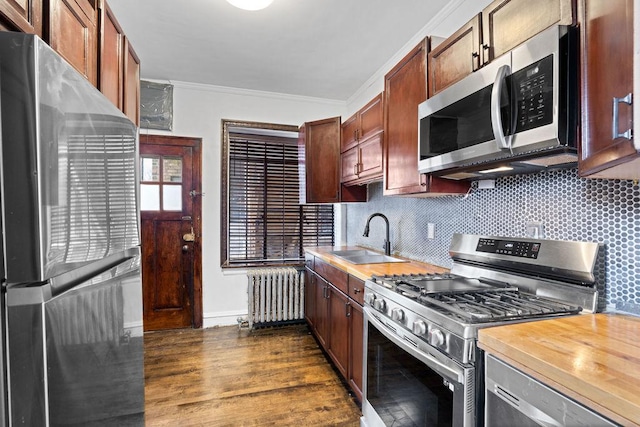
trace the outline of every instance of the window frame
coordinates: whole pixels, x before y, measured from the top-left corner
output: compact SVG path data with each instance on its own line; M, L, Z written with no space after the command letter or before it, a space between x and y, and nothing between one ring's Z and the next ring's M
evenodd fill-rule
M230 178L229 174L230 162L230 146L232 131L233 129L240 128L249 130L256 129L256 134L261 134L261 129L267 134L277 134L278 131L285 132L290 132L298 134L299 130L297 126L275 124L255 122L236 121L223 119L221 125L221 153L221 218L220 227L221 231L220 264L222 268L239 268L273 266L294 265L299 266L304 264L304 250L302 246L303 242L300 241L299 259L295 260L281 260L271 261L267 260L255 261L247 261L243 262L230 260L229 236L230 204L229 200L230 190ZM335 224L332 224L332 230L331 245L335 244ZM332 217L335 222L335 212L332 212Z

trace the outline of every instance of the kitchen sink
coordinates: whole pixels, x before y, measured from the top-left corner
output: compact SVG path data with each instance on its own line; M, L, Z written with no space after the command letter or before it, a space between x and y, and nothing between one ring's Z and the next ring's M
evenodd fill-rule
M406 260L397 258L379 253L374 251L363 249L355 249L353 250L343 250L330 252L330 254L353 264L364 264L387 263L409 262Z

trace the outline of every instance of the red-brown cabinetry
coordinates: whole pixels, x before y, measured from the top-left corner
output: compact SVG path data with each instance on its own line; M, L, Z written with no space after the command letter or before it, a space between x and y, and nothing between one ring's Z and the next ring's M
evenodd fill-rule
M633 106L628 103L633 101L633 23L634 13L633 0L580 0L579 5L579 17L582 41L581 63L582 79L582 137L579 164L579 174L584 177L630 179L640 179L640 155L634 143L633 126Z

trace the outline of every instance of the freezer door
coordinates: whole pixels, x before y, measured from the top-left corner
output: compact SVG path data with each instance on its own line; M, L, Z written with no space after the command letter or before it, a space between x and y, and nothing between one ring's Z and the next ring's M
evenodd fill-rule
M144 387L141 280L138 258L132 258L55 296L49 282L7 289L10 410L13 425L53 426L66 425L113 425L144 426Z
M2 190L7 280L9 284L43 281L139 244L137 197L137 128L91 84L39 38L32 35L6 32L0 34L0 93L2 176Z

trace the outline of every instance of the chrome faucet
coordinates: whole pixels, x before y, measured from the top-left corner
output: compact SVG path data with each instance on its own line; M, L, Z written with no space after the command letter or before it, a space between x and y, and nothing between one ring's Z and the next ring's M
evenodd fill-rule
M369 225L372 218L378 216L385 220L386 226L386 238L384 244L385 255L390 256L391 254L391 247L389 233L389 222L387 217L381 213L374 213L369 216L366 223L363 235L365 237L369 237L369 233L370 227Z

